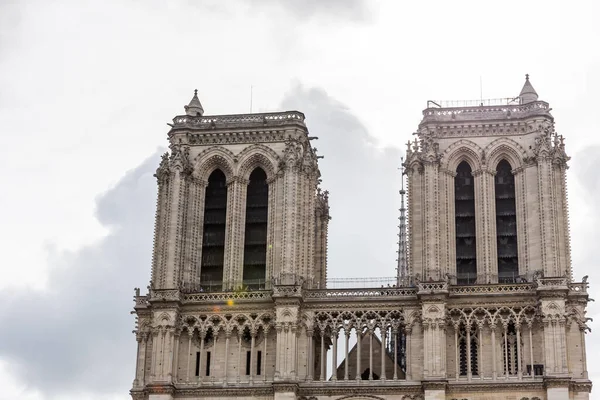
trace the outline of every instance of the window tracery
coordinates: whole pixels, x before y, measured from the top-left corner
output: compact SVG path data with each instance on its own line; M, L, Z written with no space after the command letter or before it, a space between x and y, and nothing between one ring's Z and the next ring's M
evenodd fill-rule
M456 245L456 264L457 284L462 285L476 283L477 277L476 242L475 215L475 203L474 180L471 167L465 160L458 165L454 179L455 187L455 223Z
M205 198L201 264L200 273L200 280L202 287L206 286L205 290L222 285L223 275L225 244L226 216L227 208L227 188L225 175L220 169L216 169L210 175L208 181Z
M512 283L517 282L518 276L517 231L515 196L515 182L511 165L504 159L497 164L495 179L496 230L497 242L498 278L499 283Z
M245 232L244 239L243 280L244 286L254 289L260 289L265 287L266 271L266 253L267 247L268 193L269 189L267 181L267 176L265 172L262 168L256 167L250 175L249 183L247 188Z

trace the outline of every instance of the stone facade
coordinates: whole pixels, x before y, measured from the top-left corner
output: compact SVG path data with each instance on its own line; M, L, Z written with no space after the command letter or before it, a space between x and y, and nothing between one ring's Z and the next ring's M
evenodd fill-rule
M485 104L450 106L429 102L415 140L408 145L405 166L408 183L408 224L406 269L393 287L327 289L327 232L329 220L328 192L319 189L318 157L300 111L262 114L207 116L196 94L184 114L174 118L169 134L170 152L164 155L156 173L158 193L151 282L146 295L136 288L135 307L138 349L135 379L131 393L133 399L259 398L264 399L588 399L591 385L587 375L585 350L587 282L574 282L570 257L566 176L567 160L563 138L556 134L548 103L539 100L528 79L519 97Z

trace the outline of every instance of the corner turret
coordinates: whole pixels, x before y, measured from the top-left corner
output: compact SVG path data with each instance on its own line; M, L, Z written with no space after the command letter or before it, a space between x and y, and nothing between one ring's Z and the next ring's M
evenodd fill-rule
M520 100L520 104L525 104L539 100L538 99L538 95L537 93L531 84L529 80L529 74L526 74L526 81L519 95Z
M197 96L197 88L194 92L194 95L192 99L189 104L190 105L184 106L185 111L188 116L201 116L204 114L204 110Z

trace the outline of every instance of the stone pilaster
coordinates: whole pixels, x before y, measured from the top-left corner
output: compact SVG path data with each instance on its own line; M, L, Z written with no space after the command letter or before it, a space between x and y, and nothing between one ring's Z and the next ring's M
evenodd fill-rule
M208 182L204 181L190 175L189 180L189 194L187 214L188 218L186 226L188 240L185 253L183 278L184 284L193 287L200 283L200 268L202 253L202 239L204 219L205 195Z
M448 287L447 282L428 282L418 284L418 295L421 301L422 307L423 345L423 379L427 381L438 381L446 379L446 305L448 293Z
M155 175L158 185L157 206L155 220L151 283L153 287L163 287L164 283L167 247L167 239L171 205L172 182L170 169L169 154L165 153L157 170Z
M545 365L545 375L558 377L568 375L567 357L566 328L565 324L566 320L566 297L568 290L566 278L540 278L538 281L538 293L540 300L540 306L542 317L544 343Z
M497 251L496 250L494 188L494 172L485 168L473 172L475 187L476 229L477 241L477 283L498 283Z
M557 240L555 226L556 219L554 202L555 198L553 185L554 179L551 160L545 153L540 153L537 158L538 176L538 189L540 213L541 235L542 268L545 276L560 276L560 272L557 265L556 252Z
M440 263L442 278L448 274L452 276L456 276L456 246L455 219L454 186L454 178L457 173L445 169L439 174L440 184L440 223Z
M513 170L513 172L515 183L515 196L517 231L517 243L519 275L531 278L533 271L533 269L529 262L529 234L528 213L531 212L527 200L526 179L525 168L520 167Z
M566 162L561 162L557 159L553 165L554 185L554 212L556 216L555 221L555 228L558 243L556 247L557 257L557 276L567 276L572 278L571 253L570 244L570 234L567 195L566 178Z
M407 155L407 167L406 171L408 175L407 194L408 192L408 249L407 260L410 276L416 278L423 279L424 274L423 245L423 229L424 225L423 216L423 199L422 195L423 177L423 169L421 164L414 159L409 163L409 158Z
M135 379L133 383L133 388L143 388L144 384L145 370L145 366L147 345L148 333L146 332L138 332L136 335L136 339L138 344L137 348L136 367Z
M223 276L224 286L224 290L229 290L241 284L243 277L243 262L246 200L247 187L249 182L238 177L235 177L227 183L228 187L227 200L227 224L225 232L225 251Z
M287 282L285 278L276 279L276 284L273 289L273 298L275 302L275 314L276 316L275 325L277 333L276 340L276 364L275 381L294 382L298 380L297 355L299 320L300 311L302 300L302 289L298 282L292 282L288 276Z
M423 217L424 227L423 243L424 251L424 273L423 280L430 280L428 279L438 280L442 279L439 262L439 223L439 195L438 191L439 179L439 162L435 160L424 162L423 183L424 219Z
M283 180L283 207L282 246L282 256L281 271L285 273L297 273L297 244L298 206L298 179L299 181L297 150L298 144L292 141L289 141L286 148L288 155L286 159Z

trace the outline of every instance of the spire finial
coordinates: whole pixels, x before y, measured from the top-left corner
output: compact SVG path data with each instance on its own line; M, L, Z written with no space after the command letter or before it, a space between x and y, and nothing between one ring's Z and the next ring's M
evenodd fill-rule
M198 90L196 88L194 91L194 96L198 96L197 95Z
M529 74L526 74L526 79L528 82L529 78Z

